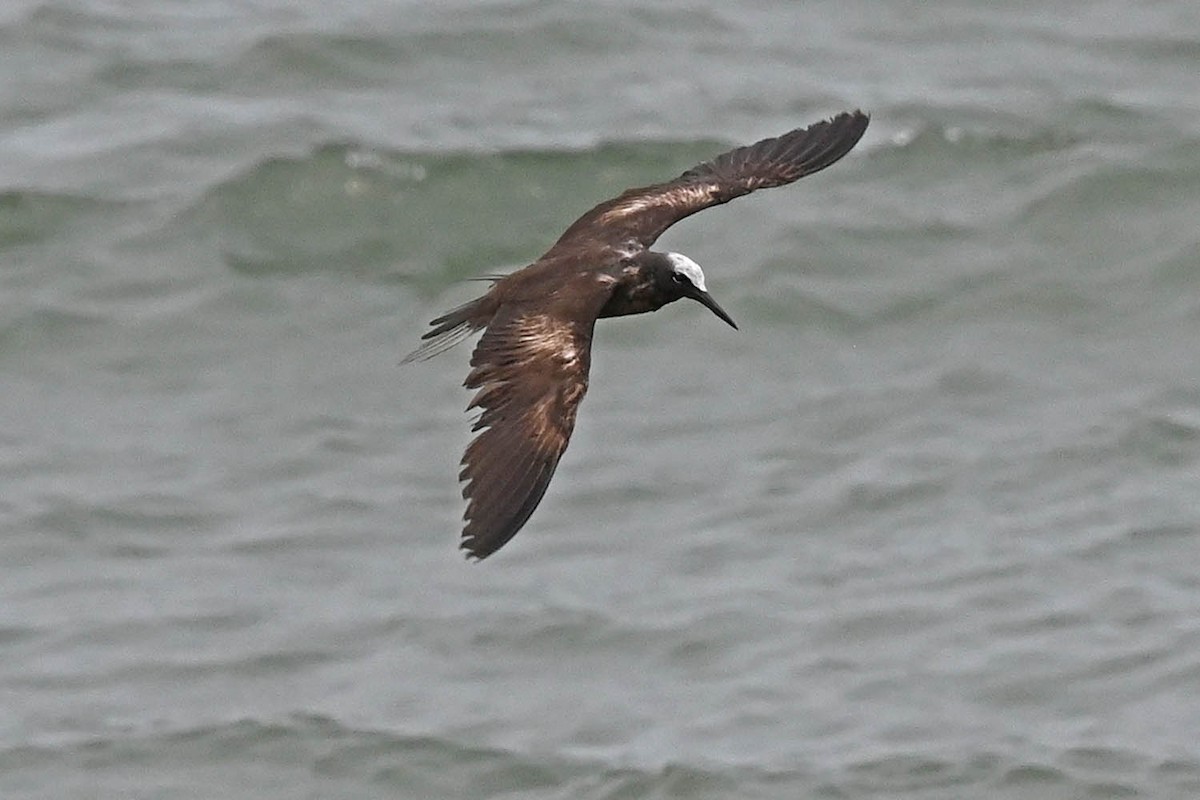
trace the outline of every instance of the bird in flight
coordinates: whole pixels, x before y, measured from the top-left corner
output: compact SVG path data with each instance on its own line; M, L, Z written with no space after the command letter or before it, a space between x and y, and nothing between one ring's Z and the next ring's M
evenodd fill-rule
M424 341L404 362L430 358L479 330L484 331L473 352L464 386L477 391L466 410L480 409L472 430L479 434L466 448L459 477L466 506L461 547L471 559L485 559L509 541L524 525L541 500L572 434L578 407L587 390L593 329L597 319L654 311L681 298L694 299L736 329L734 321L709 293L700 265L683 254L649 249L664 231L689 215L761 189L785 185L832 165L849 152L865 133L870 117L858 110L721 154L666 182L629 190L592 208L568 227L553 246L534 263L506 276L496 277L487 293L434 319Z

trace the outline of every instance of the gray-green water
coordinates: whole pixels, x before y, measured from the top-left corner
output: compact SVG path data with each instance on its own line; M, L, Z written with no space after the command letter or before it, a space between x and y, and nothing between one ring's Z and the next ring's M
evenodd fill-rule
M1138 3L905 2L628 4L26 0L0 9L0 797L9 798L1017 798L1198 797L1200 786L1200 6L1191 0ZM457 462L468 435L465 346L424 364L397 367L430 318L481 288L461 278L518 267L539 254L579 212L628 186L671 176L718 151L861 105L874 115L863 145L828 172L703 213L670 230L661 245L692 255L742 330L734 333L694 303L599 325L592 378L575 439L540 510L506 550L478 567L459 557Z

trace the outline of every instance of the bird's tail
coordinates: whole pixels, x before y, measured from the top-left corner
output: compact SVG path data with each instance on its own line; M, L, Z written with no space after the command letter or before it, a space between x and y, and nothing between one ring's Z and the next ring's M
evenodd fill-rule
M403 358L401 364L428 359L440 354L487 325L495 312L495 301L487 295L485 295L455 308L430 322L433 327L422 336L423 344Z

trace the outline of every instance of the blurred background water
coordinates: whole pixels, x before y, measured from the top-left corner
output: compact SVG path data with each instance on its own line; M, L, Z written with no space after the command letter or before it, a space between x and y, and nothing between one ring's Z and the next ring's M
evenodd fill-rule
M1191 0L1155 2L628 3L11 0L0 9L0 788L3 798L631 798L1076 798L1200 796L1200 358L1200 6ZM472 566L459 557L457 462L469 435L462 382L470 347L400 369L428 319L481 289L462 278L520 267L540 254L580 212L627 187L667 178L718 152L860 106L874 115L864 143L830 171L685 220L660 242L695 258L742 331L734 333L694 303L598 326L591 391L553 486L528 527L494 559Z

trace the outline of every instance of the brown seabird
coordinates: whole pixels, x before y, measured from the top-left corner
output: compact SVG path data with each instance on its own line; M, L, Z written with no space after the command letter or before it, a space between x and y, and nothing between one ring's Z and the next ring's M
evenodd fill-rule
M629 190L594 207L573 223L541 258L517 272L494 278L488 293L433 320L422 345L403 361L431 358L476 331L485 330L472 355L465 387L478 390L466 410L481 409L472 430L480 433L466 448L459 477L467 504L461 545L470 558L482 559L498 550L520 530L541 500L572 433L578 407L587 389L593 328L598 318L650 312L681 298L695 299L735 329L737 325L709 294L700 265L683 254L649 250L664 230L687 216L760 189L786 185L835 163L853 148L868 127L868 115L855 111L721 154L667 182Z

